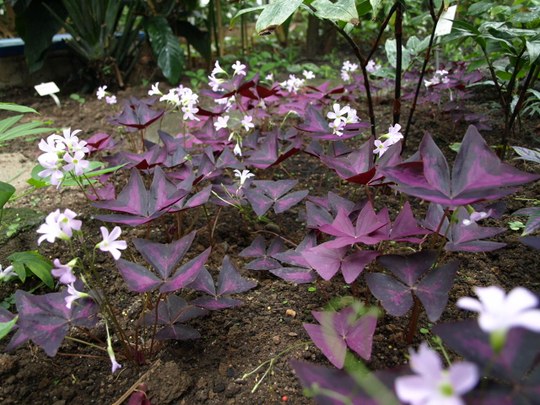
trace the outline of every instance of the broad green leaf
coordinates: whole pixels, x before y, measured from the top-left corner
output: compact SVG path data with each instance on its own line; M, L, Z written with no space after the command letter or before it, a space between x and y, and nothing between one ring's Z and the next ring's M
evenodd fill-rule
M2 134L18 122L24 116L21 114L13 116L0 120L0 136L1 138Z
M530 63L533 64L537 62L540 54L540 40L536 40L532 41L526 41L526 43L527 51L529 55Z
M38 121L25 123L9 129L5 132L0 134L0 142L2 142L20 137L50 132L52 128L40 127L44 123Z
M173 85L179 82L181 73L184 67L184 55L178 39L174 34L165 17L153 17L145 19L145 25L154 54L157 59L157 63L165 77Z
M310 5L316 10L315 14L320 18L334 20L345 21L355 25L359 23L355 0L339 0L333 4L330 0L316 0Z
M51 274L52 264L40 254L36 251L26 251L24 252L17 252L8 256L8 260L12 263L14 270L19 276L20 280L24 282L26 277L26 268L33 273L49 287L52 288L54 285L54 281Z
M4 110L9 111L21 113L33 113L37 114L39 113L35 110L29 107L24 106L13 103L8 103L0 102L0 110Z
M392 67L396 67L397 50L396 43L396 39L388 39L385 44L385 49L388 61ZM403 70L407 69L409 65L411 60L410 53L406 47L402 46L402 64Z
M0 322L0 339L4 338L13 328L18 320L18 316L15 316L11 321L5 322Z
M239 17L245 14L250 13L256 11L262 10L267 6L265 5L262 5L258 6L250 7L243 9L239 10L233 17L230 21L230 28L232 28L236 22Z
M382 0L369 0L370 3L373 10L373 18L375 18L383 6L382 4Z
M277 27L285 22L299 7L302 4L303 0L275 0L265 6L256 23L256 32L262 35L267 35L273 32Z
M14 187L11 184L0 181L0 209L2 209L7 202L15 192L16 191Z
M359 17L361 17L371 12L372 11L372 7L369 0L364 0L366 1L361 1L358 6L357 9Z
M493 7L493 3L489 2L488 3L482 2L478 2L471 5L468 10L468 14L472 16L483 14L487 12Z

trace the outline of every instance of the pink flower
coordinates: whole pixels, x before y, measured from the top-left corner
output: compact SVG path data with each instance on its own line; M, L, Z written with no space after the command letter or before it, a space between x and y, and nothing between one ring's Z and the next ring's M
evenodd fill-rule
M414 405L458 405L466 403L460 397L474 388L480 378L476 365L468 362L454 362L448 370L443 369L441 360L437 353L424 342L419 348L417 353L410 349L410 368L417 374L398 377L395 382L395 389L398 397L403 403Z
M112 96L107 96L106 95L105 100L107 104L112 105L117 103L117 97L114 95L110 95Z
M117 260L120 258L121 254L120 250L123 250L127 248L127 241L117 240L121 233L121 227L115 226L110 234L106 227L100 227L101 232L104 239L95 246L100 250L106 252L110 252L114 259Z
M250 129L255 127L255 125L253 123L253 117L249 115L245 115L241 121L241 125L243 126L246 131L249 131Z
M72 267L69 263L66 265L62 264L58 258L53 261L55 267L51 272L54 277L58 278L60 283L68 285L74 283L76 280L76 278L72 271Z

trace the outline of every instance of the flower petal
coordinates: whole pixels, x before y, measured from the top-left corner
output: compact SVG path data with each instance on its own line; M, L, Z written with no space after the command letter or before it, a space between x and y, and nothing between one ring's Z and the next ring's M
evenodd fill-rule
M477 366L475 364L467 362L454 362L450 367L448 371L451 384L455 392L460 395L465 393L469 391L475 387L479 380L479 375Z
M471 311L480 312L484 309L482 304L479 300L469 297L462 297L460 298L459 298L456 304L459 308L465 309Z

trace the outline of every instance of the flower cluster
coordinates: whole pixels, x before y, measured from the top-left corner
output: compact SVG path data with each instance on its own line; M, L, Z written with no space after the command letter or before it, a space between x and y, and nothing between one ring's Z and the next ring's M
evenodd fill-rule
M468 219L463 219L462 223L463 225L468 226L479 221L484 219L490 217L493 211L492 209L491 209L486 212L482 211L479 212L473 211L470 215Z
M196 106L200 97L189 88L182 85L171 89L166 95L162 93L159 88L159 82L156 82L147 93L151 96L156 95L161 95L159 101L164 101L169 103L176 108L180 108L183 113L183 120L197 121L201 120L194 115L200 110Z
M333 133L339 136L343 135L343 131L346 125L359 122L359 118L357 116L357 111L353 109L348 105L342 107L337 103L333 103L333 111L327 112L327 118L333 121L328 125L333 129Z
M374 73L378 71L381 67L382 66L378 64L373 60L369 60L369 61L366 66L366 71L369 73Z
M294 74L290 74L288 80L279 83L281 87L285 89L290 93L296 94L305 84L305 79L297 78Z
M63 130L63 136L55 134L50 135L46 140L42 139L37 147L44 153L38 157L38 161L44 169L37 174L44 179L50 177L50 183L59 187L66 173L73 172L76 176L81 176L89 166L89 161L84 159L89 150L86 141L80 139L76 136L81 130L72 131L68 128Z
M223 91L221 85L225 82L227 77L229 76L227 72L220 66L219 61L216 61L214 68L211 73L208 77L209 81L209 86L216 92ZM231 67L233 70L233 76L246 76L247 72L247 66L239 61L236 61Z
M389 131L387 134L383 135L374 141L375 150L374 148L373 153L378 155L380 157L387 151L390 146L400 141L403 137L402 133L400 132L401 128L400 124L396 124L389 127Z
M117 103L117 99L116 96L106 91L107 87L105 84L104 86L100 86L97 91L96 94L97 99L100 100L104 98L107 104L112 105Z
M358 64L352 63L350 61L346 60L343 64L341 70L341 76L342 80L346 81L350 81L351 79L351 74L356 71L357 71L359 67Z
M431 80L424 80L425 87L429 87L434 86L440 84L445 84L449 83L449 79L447 76L449 72L443 69L444 70L437 70Z
M417 353L410 349L410 368L417 374L398 377L395 382L395 388L398 398L405 403L415 405L440 404L464 404L461 396L474 388L479 380L479 373L476 365L468 362L454 362L447 371L443 367L439 355L424 342L420 346Z
M78 215L70 209L65 209L62 214L59 209L57 209L46 217L45 223L38 228L37 233L43 234L38 238L38 245L40 245L43 240L47 240L50 243L54 243L56 239L69 240L73 235L73 231L80 231L83 222L74 218Z

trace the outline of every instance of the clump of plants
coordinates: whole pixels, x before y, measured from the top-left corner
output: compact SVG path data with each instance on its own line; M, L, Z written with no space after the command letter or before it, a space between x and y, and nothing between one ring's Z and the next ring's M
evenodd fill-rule
M83 233L82 223L68 207L53 211L39 229L38 243L62 241L70 247L70 258L54 260L53 274L61 291L37 296L21 290L15 294L17 314L1 311L3 326L15 330L7 349L13 349L31 340L53 357L65 338L107 351L114 372L128 360L140 365L155 354L160 340L199 338L199 333L186 322L214 311L234 307L242 303L232 296L255 288L256 283L241 275L229 256L214 257L215 231L223 209L237 210L243 221L268 222L304 203L306 232L295 248L286 249L281 234L269 241L260 235L238 255L250 259L245 270L267 271L287 281L302 284L321 278L330 282L340 273L346 285L365 285L383 311L396 318L410 314L405 336L408 344L414 343L422 310L433 324L443 315L459 264L451 252L490 252L506 245L491 239L507 229L485 225L487 219L501 216L496 202L540 178L502 161L473 125L468 128L451 164L434 139L438 135L426 133L417 148L409 153L404 148L423 85L427 91L423 103L443 99L436 89L465 97L466 87L480 79L477 75L466 77L464 64L453 70L454 78L438 69L430 80L425 77L440 23L447 15L447 4L428 2L433 29L418 52L424 51L408 118L401 120L404 4L397 2L385 11L380 35L392 24L395 34L393 69L394 100L391 117L381 125L376 122L370 83L389 79L372 57L380 38L365 56L351 34L360 17L382 13L382 4L317 1L306 3L299 1L276 1L262 7L256 29L266 34L300 9L333 23L352 48L359 63L343 63L340 85L314 82L315 74L307 70L279 81L251 73L241 60L223 68L218 61L208 77L210 89L198 91L182 85L163 93L157 82L148 90L149 99L127 99L113 120L125 129L133 150L115 150L107 164L89 160L91 155L113 147L112 138L105 133L83 141L74 130L40 141L41 154L33 184L80 187L94 208L101 210L97 220L130 227L145 226L147 237L130 241L138 253L128 260L121 257L129 243L119 240L122 229L101 226L101 239ZM295 361L291 363L307 392L323 403L459 403L478 400L505 401L519 385L522 401L534 398L537 371L533 362L539 350L535 333L540 330L540 312L536 296L521 286L507 293L499 287L475 287L477 298L461 297L457 306L480 314L478 320L436 325L432 330L440 338L410 351L410 369L369 371L361 360L370 361L379 311L354 296L355 303L312 313L316 323L305 323L305 331L336 369ZM274 178L272 170L291 156L299 155L335 174L354 189L357 195L310 195L295 178ZM135 322L125 319L104 286L105 269L95 263L98 251L109 252L128 290L141 296ZM166 114L179 116L178 133L170 134L158 129L159 143L148 141L148 130ZM84 330L103 325L107 333L106 347L69 334L71 325ZM166 242L150 240L150 228L164 218L171 227ZM129 170L127 182L120 190L111 183L113 171ZM401 201L397 210L381 203L390 191ZM443 343L466 359L452 362ZM204 232L207 246L192 248L194 240ZM537 220L527 224L527 235L539 229ZM206 229L198 228L197 215L205 216ZM433 346L444 354L449 368L444 366ZM365 118L359 104L365 100L368 106ZM520 212L537 219L537 211ZM207 263L222 263L219 271ZM527 351L526 360L516 349Z

